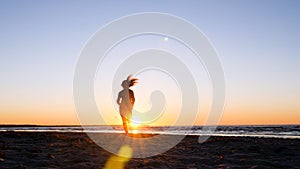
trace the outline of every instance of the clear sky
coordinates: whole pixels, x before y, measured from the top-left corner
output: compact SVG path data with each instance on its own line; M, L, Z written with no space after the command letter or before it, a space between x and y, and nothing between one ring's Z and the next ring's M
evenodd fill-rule
M215 1L179 1L169 0L161 1L157 0L147 1L78 1L74 0L64 1L34 1L30 0L24 1L9 0L0 2L0 78L0 124L79 124L73 103L72 92L73 74L80 51L90 36L106 23L123 16L139 12L161 12L176 15L190 21L206 34L217 50L224 69L226 84L226 105L221 123L226 125L237 124L300 124L300 80L299 76L300 72L300 2L296 0L283 0ZM113 124L121 122L119 117L113 117L116 119L107 122ZM197 119L197 124L202 124L205 120L204 116Z

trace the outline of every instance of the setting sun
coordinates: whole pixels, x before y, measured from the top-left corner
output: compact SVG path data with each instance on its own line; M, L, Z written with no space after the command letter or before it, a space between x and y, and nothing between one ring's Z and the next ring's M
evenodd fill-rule
M138 130L133 130L132 133L134 134L138 134Z
M135 123L131 123L130 126L132 128L138 128L140 125L141 124Z
M131 121L130 126L132 129L136 129L140 127L141 123L140 118L136 116L133 116Z

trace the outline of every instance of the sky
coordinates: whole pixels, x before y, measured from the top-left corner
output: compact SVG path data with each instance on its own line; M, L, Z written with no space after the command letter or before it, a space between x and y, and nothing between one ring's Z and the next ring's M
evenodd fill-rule
M37 1L30 0L24 1L9 0L0 2L0 77L0 124L74 125L79 124L73 100L73 76L80 53L89 38L98 30L111 21L130 14L142 12L160 12L175 15L185 19L197 26L208 38L216 49L224 71L226 84L226 99L224 112L219 125L249 125L272 124L300 124L300 77L300 19L300 2L295 0L282 1L278 0L229 1L178 1L170 0L160 1L156 0L148 1L83 1L69 0L63 1L53 0ZM140 75L140 90L138 84L135 88L138 99L135 106L146 111L149 107L149 94L145 94L147 81L159 77L167 82L160 81L162 90L172 89L172 81L159 72ZM196 121L197 126L203 124L209 110L210 94L208 82L204 79L205 83L201 89L205 94L200 96L201 111ZM116 109L112 114L103 112L108 124L122 124ZM96 74L95 100L102 109L100 101L104 99L98 91L97 85L102 83ZM156 37L145 37L138 41L150 46ZM158 121L156 125L168 125L167 116ZM173 109L168 111L170 115L179 99L168 101ZM178 89L173 83L174 91ZM185 55L179 55L184 59Z

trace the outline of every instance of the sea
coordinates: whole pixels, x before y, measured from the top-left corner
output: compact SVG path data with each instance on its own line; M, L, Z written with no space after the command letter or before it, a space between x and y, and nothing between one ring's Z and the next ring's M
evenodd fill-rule
M296 139L300 139L300 125L254 125L256 126L250 125L252 126L147 126L134 128L129 131L135 133L157 134L176 135L185 135L208 136L241 137L254 137L273 138ZM0 125L0 132L72 132L76 133L80 132L91 133L123 133L123 126L44 126L24 125L20 126L14 125Z

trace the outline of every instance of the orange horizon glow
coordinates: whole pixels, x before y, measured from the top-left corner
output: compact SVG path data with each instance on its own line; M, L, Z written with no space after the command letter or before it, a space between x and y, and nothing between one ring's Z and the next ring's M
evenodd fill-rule
M263 113L263 111L259 111L252 113L247 112L249 111L244 111L244 113L238 113L224 112L222 117L218 125L278 125L300 125L300 114L295 110L290 112L288 116L284 116L279 112L281 111L269 113ZM0 120L0 125L81 125L77 118L76 113L69 113L68 112L69 116L59 116L56 114L51 116L51 113L44 114L44 116L37 116L37 114L33 115L34 116L29 116L25 113L20 113L14 112L16 113L11 113L3 115ZM201 126L204 125L206 118L205 116L201 116L196 119L195 124L190 125L197 125ZM114 121L111 121L106 124L100 124L103 125L122 125L121 118L117 117ZM151 124L148 126L168 126L171 124L165 123L160 123L156 124ZM132 123L130 127L137 128L142 126L145 124L140 124ZM98 124L90 124L93 125L100 125Z
M290 125L300 125L300 106L292 102L286 105L286 103L270 105L272 104L263 104L257 105L253 104L233 103L233 101L229 101L226 105L222 116L218 125ZM1 112L0 125L72 125L81 125L79 121L74 107L73 107L71 103L65 107L61 105L59 106L54 105L46 106L34 106L33 104L24 106L14 107L13 106L1 108ZM89 124L92 125L122 125L121 119L118 110L111 111L110 109L104 110L111 113L105 114L106 124ZM148 124L151 126L173 126L173 123L176 118L171 112L176 112L171 108L167 115L157 123ZM197 125L201 126L205 124L209 110L207 109L202 110L208 113L199 113L197 119L195 120L195 124L182 124L185 125ZM144 125L142 122L132 123L133 127L137 128ZM137 119L134 120L137 122Z

